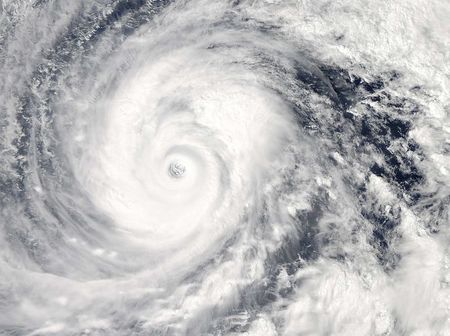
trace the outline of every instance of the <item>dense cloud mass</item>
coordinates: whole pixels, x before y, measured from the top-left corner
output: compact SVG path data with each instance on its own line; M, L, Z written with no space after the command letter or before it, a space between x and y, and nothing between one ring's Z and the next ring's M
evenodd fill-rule
M227 335L268 336L386 335L450 336L450 28L450 4L443 0L342 0L172 0L2 0L0 11L0 335L35 336Z

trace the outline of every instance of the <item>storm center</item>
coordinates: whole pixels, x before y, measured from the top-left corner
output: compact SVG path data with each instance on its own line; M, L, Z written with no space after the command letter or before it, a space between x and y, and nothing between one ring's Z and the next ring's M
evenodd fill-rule
M169 165L169 167L168 172L170 176L174 178L178 178L183 177L184 173L185 175L186 168L183 164L177 161L173 162Z

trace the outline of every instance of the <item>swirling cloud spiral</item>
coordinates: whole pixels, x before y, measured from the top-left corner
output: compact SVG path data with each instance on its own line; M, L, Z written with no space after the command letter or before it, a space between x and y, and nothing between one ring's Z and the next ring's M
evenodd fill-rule
M450 37L447 21L450 6L440 1L388 1L378 5L369 1L223 1L88 0L78 1L3 1L0 16L1 127L0 136L0 335L445 335L450 333L450 240L449 89L446 44L437 37Z

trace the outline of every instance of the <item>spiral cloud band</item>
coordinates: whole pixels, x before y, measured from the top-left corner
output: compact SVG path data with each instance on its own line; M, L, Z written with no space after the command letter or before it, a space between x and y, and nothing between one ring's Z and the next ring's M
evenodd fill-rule
M450 5L444 1L374 1L189 0L81 0L3 0L0 10L0 335L262 335L450 335L450 97L449 74Z

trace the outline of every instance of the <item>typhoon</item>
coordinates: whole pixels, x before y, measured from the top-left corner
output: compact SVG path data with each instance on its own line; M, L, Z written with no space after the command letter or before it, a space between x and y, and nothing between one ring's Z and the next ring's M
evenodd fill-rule
M331 1L326 0L4 0L0 2L0 336L207 336L353 336L450 336L450 4L444 0Z

